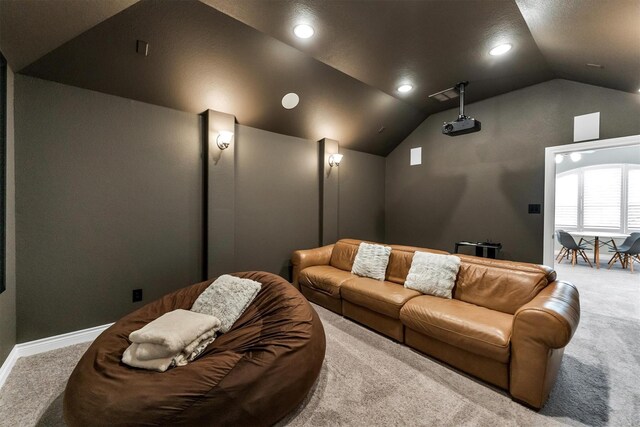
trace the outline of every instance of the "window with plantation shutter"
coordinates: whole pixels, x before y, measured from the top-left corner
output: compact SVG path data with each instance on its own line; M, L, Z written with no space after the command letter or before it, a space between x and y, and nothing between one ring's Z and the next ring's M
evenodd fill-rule
M578 173L572 173L566 175L558 176L556 183L556 208L555 206L556 216L555 220L557 228L577 228L578 224L578 204L579 198Z
M556 211L555 220L556 228L580 231L627 233L640 231L640 165L632 164L609 164L578 168L556 175Z
M640 168L630 168L628 174L628 194L627 201L628 199L627 223L627 232L640 231Z
M584 178L583 227L586 229L621 229L622 168L618 166L616 167L600 168L589 168L584 171Z

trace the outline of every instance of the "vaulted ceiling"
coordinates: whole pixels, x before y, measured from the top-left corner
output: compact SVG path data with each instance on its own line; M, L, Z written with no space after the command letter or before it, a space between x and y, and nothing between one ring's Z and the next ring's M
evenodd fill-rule
M389 1L237 0L165 1L143 0L0 0L0 47L12 68L24 74L195 113L210 109L234 114L240 124L311 139L333 138L344 147L385 156L429 115L457 105L457 100L439 102L427 97L462 80L470 80L467 99L472 102L559 77L636 93L640 87L640 0L459 0ZM315 34L311 39L296 39L291 29L300 22L314 26ZM298 92L301 102L294 110L285 110L279 102L287 92ZM491 47L510 42L514 48L506 56L488 56ZM136 54L136 39L149 42L149 56ZM401 83L412 83L414 90L403 94L396 90Z

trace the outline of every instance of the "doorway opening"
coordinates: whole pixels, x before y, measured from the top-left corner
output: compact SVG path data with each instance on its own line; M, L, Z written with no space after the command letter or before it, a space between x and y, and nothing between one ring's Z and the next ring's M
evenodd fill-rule
M640 273L640 257L634 262L623 249L640 233L640 135L580 143L545 148L544 264L551 266L561 263L596 269L631 269L632 265Z

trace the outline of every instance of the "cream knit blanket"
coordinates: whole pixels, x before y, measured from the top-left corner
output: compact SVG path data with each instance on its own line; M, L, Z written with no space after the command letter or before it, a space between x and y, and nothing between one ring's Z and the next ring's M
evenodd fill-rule
M160 345L166 347L170 352L175 353L181 351L199 337L209 331L220 326L220 321L216 318L212 316L181 309L177 309L164 314L146 325L142 328L133 332L129 336L129 340L133 343L147 343Z
M163 372L172 366L182 366L195 359L215 338L215 334L220 326L220 321L212 316L185 310L179 309L164 314L142 328L131 333L128 338L132 343L125 351L122 358L123 363L135 367Z

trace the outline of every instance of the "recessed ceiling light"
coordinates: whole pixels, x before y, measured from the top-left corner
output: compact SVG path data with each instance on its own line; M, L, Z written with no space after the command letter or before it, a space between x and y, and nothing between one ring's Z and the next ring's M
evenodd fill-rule
M562 163L564 159L564 155L560 154L556 154L555 159L555 163L558 164Z
M413 86L409 84L404 84L400 86L397 89L398 92L405 93L411 91L413 88Z
M574 152L570 154L570 158L573 162L577 162L581 160L582 156L582 154L577 152Z
M498 56L502 55L506 53L512 49L512 45L508 43L506 44L502 44L497 46L493 48L489 51L489 54L493 56Z
M314 30L310 25L304 24L299 24L294 27L294 34L299 38L306 39L312 37L314 34Z
M296 107L298 105L299 101L299 96L295 93L287 93L282 99L282 106L286 109L292 109Z

